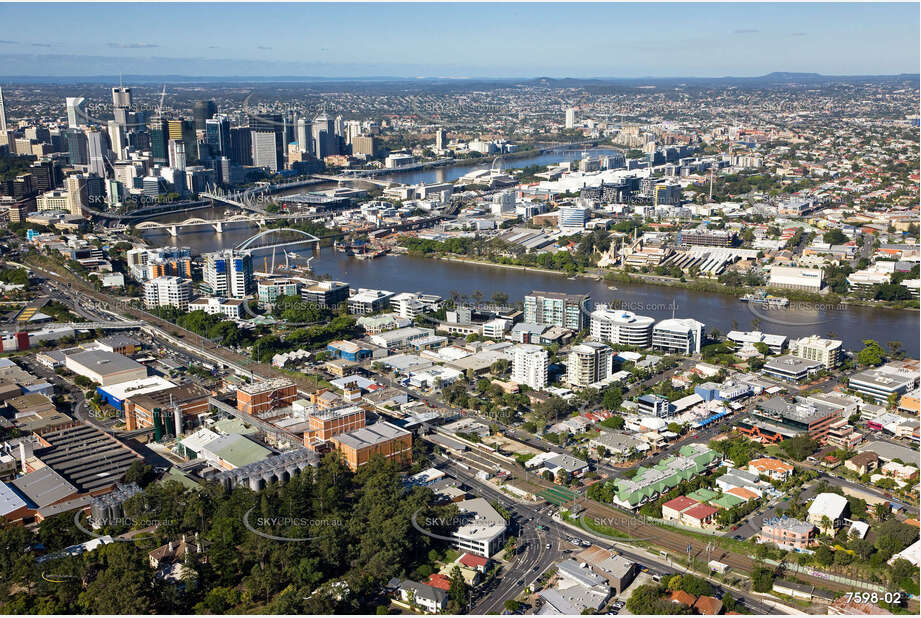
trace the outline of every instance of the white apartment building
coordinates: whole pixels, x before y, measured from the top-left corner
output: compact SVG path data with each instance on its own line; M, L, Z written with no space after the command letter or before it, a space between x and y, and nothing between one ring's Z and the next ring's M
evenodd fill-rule
M229 249L204 255L203 282L213 295L221 297L243 298L252 292L254 287L252 259L251 254Z
M605 379L611 375L613 360L613 352L609 346L602 343L588 341L573 347L568 358L567 369L567 382L573 386L585 387Z
M673 319L665 319L654 326L652 332L652 347L671 352L686 354L693 354L700 353L704 324L692 319Z
M639 316L631 312L613 309L604 304L598 304L590 317L590 332L593 339L618 345L627 345L645 348L651 345L653 326L655 322L653 318L645 316Z
M797 357L822 363L825 369L831 369L835 367L840 363L842 354L842 340L824 339L816 335L795 340L790 342L790 352Z
M520 344L513 347L511 381L520 384L524 384L535 390L540 390L547 386L549 356L548 352L540 346L531 344Z
M165 276L149 280L144 285L144 294L145 306L150 309L162 306L170 306L175 307L181 311L188 311L191 294L191 281L175 276Z
M394 295L390 300L390 305L393 312L403 318L412 320L424 312L425 306L417 294L410 292L405 292Z
M188 305L188 310L193 311L200 310L212 315L216 314L240 320L243 316L242 306L245 301L241 299L231 299L212 297L201 297L191 301Z

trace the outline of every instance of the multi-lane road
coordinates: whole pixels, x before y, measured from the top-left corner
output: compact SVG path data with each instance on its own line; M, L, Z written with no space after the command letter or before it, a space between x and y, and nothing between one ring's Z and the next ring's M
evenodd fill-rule
M471 613L481 614L502 611L505 600L516 598L548 569L557 562L569 558L581 548L571 543L567 539L583 539L589 535L584 532L575 532L552 517L553 507L549 505L533 505L512 499L489 483L477 478L474 473L461 467L452 459L441 457L438 461L439 467L465 483L477 494L491 501L496 501L512 515L511 534L517 534L519 551L506 566L496 584L483 591L472 600ZM595 544L618 553L644 567L650 574L663 576L683 570L649 554L621 543L614 543L595 540ZM726 589L717 583L711 582L720 598L728 591L752 612L758 614L777 613L777 609L769 606L755 596L739 591ZM536 530L541 525L545 530Z

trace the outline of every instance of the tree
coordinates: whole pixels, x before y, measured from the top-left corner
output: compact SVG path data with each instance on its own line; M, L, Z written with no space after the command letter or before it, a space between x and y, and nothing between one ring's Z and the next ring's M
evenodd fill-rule
M600 424L605 427L611 429L620 430L624 428L625 424L625 420L622 416L614 415L607 419L603 420Z
M828 566L832 564L834 560L834 553L827 545L821 545L815 550L814 557L817 563L822 566Z
M755 567L752 572L751 578L752 584L752 590L756 592L767 592L771 591L773 585L774 575L772 571L764 567Z
M885 356L884 352L878 342L868 339L863 341L864 347L857 355L857 360L861 365L876 366L880 365L882 363Z
M455 565L451 573L450 580L450 586L448 592L449 598L455 603L458 610L460 611L464 610L467 604L468 594L466 581L465 581L460 567Z
M142 460L134 460L124 474L124 483L137 483L141 488L146 487L153 477L153 472L152 467L148 465Z
M519 611L521 606L520 602L514 599L507 599L504 603L504 608L510 612L514 613Z

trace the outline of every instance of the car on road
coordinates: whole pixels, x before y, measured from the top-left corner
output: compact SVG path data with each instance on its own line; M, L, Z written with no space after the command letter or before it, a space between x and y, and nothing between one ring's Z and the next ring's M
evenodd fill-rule
M741 535L734 535L733 538L734 540L739 541L744 541L744 537Z
M550 543L546 543L545 548L546 549L548 550L551 549L551 545Z

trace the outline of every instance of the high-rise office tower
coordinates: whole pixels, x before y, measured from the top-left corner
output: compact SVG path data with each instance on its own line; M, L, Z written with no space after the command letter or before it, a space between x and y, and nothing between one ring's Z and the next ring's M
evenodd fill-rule
M274 142L276 150L276 167L280 167L280 163L284 157L285 132L286 126L285 119L282 114L276 114L262 113L264 114L251 115L249 119L249 125L253 132L271 132L275 134L275 138ZM253 135L253 163L255 166L255 135ZM267 138L263 138L263 143L267 142Z
M115 108L130 108L132 105L132 91L130 87L123 87L112 88L113 104Z
M576 108L567 108L565 114L565 128L570 129L574 128L576 123Z
M82 165L88 165L89 161L87 138L84 132L75 128L68 128L65 132L66 139L70 164L75 166Z
M0 133L5 133L7 130L7 122L5 109L3 97L2 92L2 87L0 87Z
M334 131L337 136L341 137L345 137L345 126L343 117L340 115L336 115L334 122Z
M231 150L230 129L230 121L226 116L220 115L205 121L205 140L211 150L211 155L215 158L222 156L229 156Z
M268 167L273 173L278 171L279 167L279 160L277 150L277 142L278 136L273 131L261 131L257 130L252 132L253 158L253 164L258 167Z
M435 137L435 146L436 150L440 151L444 150L447 144L447 134L446 129L440 128L436 130Z
M335 133L334 120L324 112L314 119L313 124L314 152L317 158L322 159L328 156L338 154L338 141Z
M68 209L71 215L82 215L82 208L87 205L87 194L86 177L81 174L72 174L65 179L65 184L68 194Z
M107 138L101 131L91 128L86 131L88 155L89 159L88 164L88 171L102 178L106 178L106 154L108 150Z
M311 136L312 132L312 123L304 117L298 117L296 124L296 139L300 153L307 153L312 152L311 144L312 142Z
M69 128L76 128L82 124L86 123L87 116L86 112L85 101L84 97L67 97L65 101L68 125Z
M170 139L168 143L168 149L169 167L178 171L185 171L186 167L186 160L185 143L181 140Z
M151 120L149 125L150 146L153 158L155 164L165 165L168 161L167 142L169 138L167 122L158 117Z
M356 138L362 135L361 122L356 120L351 120L346 122L345 133L346 131L346 144L351 145Z
M237 165L253 165L252 152L252 130L247 127L232 127L230 131L231 151L230 158L233 163Z
M115 154L116 159L122 159L124 156L125 140L123 130L123 126L119 124L116 120L107 121L107 131L112 150Z
M122 128L127 128L130 122L132 122L130 117L132 104L132 93L131 88L121 86L116 88L112 88L113 108L114 121Z
M191 163L198 159L197 144L195 129L193 122L188 120L167 120L168 130L168 140L180 140L184 142L185 148L185 154L187 163Z
M194 128L197 130L206 130L206 121L214 117L217 112L217 108L215 102L212 100L202 100L200 101L196 101L193 105Z

